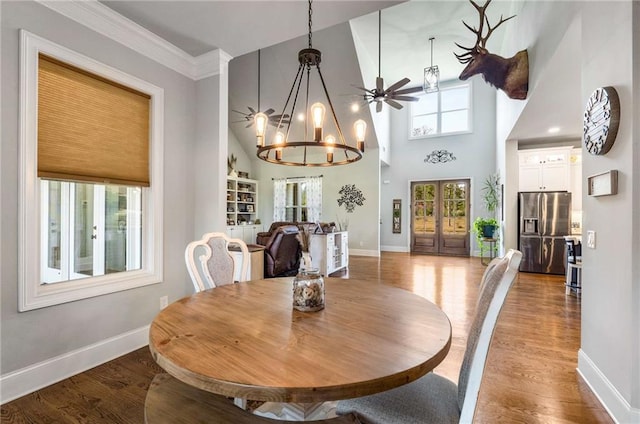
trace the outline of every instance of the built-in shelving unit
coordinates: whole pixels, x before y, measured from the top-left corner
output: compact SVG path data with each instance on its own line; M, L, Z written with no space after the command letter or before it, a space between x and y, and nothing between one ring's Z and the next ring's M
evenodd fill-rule
M256 243L256 236L258 232L262 231L262 224L254 224L258 216L258 181L249 179L229 176L227 178L227 201L226 205L227 233L230 237L239 238L250 244Z

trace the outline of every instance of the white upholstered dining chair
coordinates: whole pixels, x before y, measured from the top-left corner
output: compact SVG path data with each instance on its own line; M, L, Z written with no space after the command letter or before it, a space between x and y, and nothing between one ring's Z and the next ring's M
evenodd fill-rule
M522 253L516 250L510 250L505 256L492 260L484 274L480 287L479 297L469 334L457 385L451 381L432 372L409 384L384 392L372 395L338 402L336 412L340 415L354 413L366 423L377 424L387 424L472 423L490 343L498 317L509 290L517 275Z
M233 283L237 268L241 269L238 281L248 281L248 270L250 258L247 246L243 240L230 238L224 233L211 232L203 235L202 239L194 241L188 244L185 250L185 262L196 292L223 285ZM240 260L235 260L229 250L229 244L240 246Z

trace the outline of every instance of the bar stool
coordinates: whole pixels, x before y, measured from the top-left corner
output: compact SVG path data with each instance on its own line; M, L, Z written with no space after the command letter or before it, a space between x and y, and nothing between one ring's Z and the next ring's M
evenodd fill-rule
M567 252L566 283L565 281L566 290L566 294L570 294L571 290L575 290L577 295L581 294L582 261L582 257L578 255L576 243L575 239L569 237L565 237ZM573 279L574 269L576 275L575 282Z

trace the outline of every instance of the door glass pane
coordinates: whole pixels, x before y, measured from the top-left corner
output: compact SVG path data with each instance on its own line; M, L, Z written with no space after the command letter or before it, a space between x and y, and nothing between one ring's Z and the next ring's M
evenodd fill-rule
M49 200L48 209L48 217L47 242L47 264L49 268L60 270L61 266L60 261L61 242L62 214L61 206L62 200L61 183L58 181L48 181L48 196Z
M105 273L121 272L126 270L127 238L127 188L120 186L107 186L105 192Z
M435 202L435 189L433 185L429 184L416 184L414 187L414 224L413 222L414 233L426 234L435 232Z
M73 272L87 276L94 276L93 267L93 240L95 236L95 232L93 216L94 212L94 188L93 184L87 184L75 183L74 217L73 234L74 239L73 266Z

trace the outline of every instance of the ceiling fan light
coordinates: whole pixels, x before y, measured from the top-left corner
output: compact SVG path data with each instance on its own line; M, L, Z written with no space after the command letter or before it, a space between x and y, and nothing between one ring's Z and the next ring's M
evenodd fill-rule
M425 93L437 92L439 88L439 70L437 65L431 66L424 69L424 80L423 89Z

